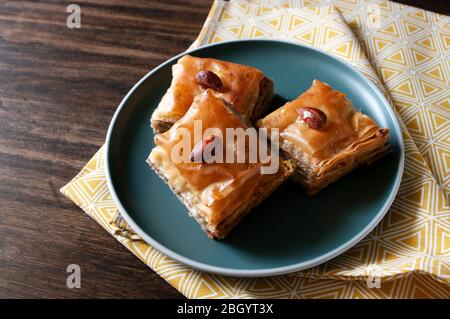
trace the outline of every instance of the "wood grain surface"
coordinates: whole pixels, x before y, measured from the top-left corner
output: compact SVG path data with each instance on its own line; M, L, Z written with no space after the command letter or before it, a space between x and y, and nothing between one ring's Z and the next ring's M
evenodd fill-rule
M76 174L104 142L106 130L117 105L133 84L151 69L172 56L185 50L196 38L211 6L211 0L146 1L142 0L36 1L0 1L0 298L178 298L183 296L141 262L78 208L59 193L59 189ZM66 27L66 6L73 1L82 7L82 29L70 29ZM77 263L81 268L81 289L67 289L66 284L66 266ZM400 1L448 14L448 2L429 1Z

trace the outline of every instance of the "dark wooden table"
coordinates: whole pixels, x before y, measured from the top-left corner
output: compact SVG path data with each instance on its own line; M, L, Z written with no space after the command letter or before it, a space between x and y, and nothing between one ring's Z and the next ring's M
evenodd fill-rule
M0 1L0 298L140 298L183 297L179 293L141 262L78 208L59 194L59 188L72 178L103 143L107 128L116 106L132 85L151 69L170 57L185 50L196 38L210 8L211 0L144 1L102 0L76 1L21 1ZM66 5L73 2L82 6L82 29L71 29L66 28ZM80 265L82 272L82 289L67 289L66 284L66 266L73 263ZM443 13L449 12L445 1L404 1Z

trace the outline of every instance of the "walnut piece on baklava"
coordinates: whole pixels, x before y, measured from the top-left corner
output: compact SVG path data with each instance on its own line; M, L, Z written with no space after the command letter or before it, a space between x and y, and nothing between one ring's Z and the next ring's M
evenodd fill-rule
M270 104L274 95L273 81L267 77L257 68L209 58L202 58L185 55L172 67L172 80L171 85L159 103L151 118L151 126L155 133L161 133L166 131L187 112L195 97L207 89L215 90L249 125L259 119Z
M269 130L278 129L282 155L292 161L297 167L292 179L302 185L311 196L328 185L362 164L368 164L385 155L389 149L388 141L389 129L380 127L368 116L357 111L345 94L318 80L314 80L312 86L295 100L287 103L258 122L258 127L264 127Z
M293 166L288 160L280 160L278 165L272 174L262 174L261 168L269 165L267 160L250 161L246 153L245 161L232 161L225 160L225 150L236 137L226 134L227 129L241 129L245 131L247 127L239 116L230 110L223 99L211 90L208 90L197 96L186 114L180 119L166 132L155 136L155 146L152 150L147 161L151 167L170 188L187 208L191 217L195 219L210 238L224 238L230 231L249 211L260 203L268 196L294 172ZM222 161L211 161L206 159L206 149L212 145L209 155L222 154ZM237 148L229 147L234 159ZM248 153L250 148L246 142L244 149ZM187 147L179 147L187 145L180 142L188 140ZM201 130L197 128L201 122ZM268 142L265 137L264 143Z

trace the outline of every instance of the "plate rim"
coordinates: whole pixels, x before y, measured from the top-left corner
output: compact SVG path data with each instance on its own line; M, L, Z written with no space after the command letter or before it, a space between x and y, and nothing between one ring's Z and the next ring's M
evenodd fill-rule
M398 192L402 178L404 169L404 141L400 124L396 112L391 106L391 104L373 82L347 62L340 59L320 49L298 43L291 41L272 39L241 39L209 44L190 49L176 55L162 63L145 74L127 93L121 101L113 116L109 125L105 141L104 161L105 173L108 188L114 202L122 216L132 229L151 246L160 252L180 262L197 270L220 275L240 277L262 277L286 274L303 270L313 267L328 261L343 253L355 245L368 235L379 223L383 218L392 204ZM368 85L383 102L387 106L387 110L393 121L395 129L398 133L400 150L400 160L399 167L396 173L394 188L393 188L383 206L370 223L350 240L330 251L313 259L286 266L260 269L248 269L230 268L211 265L188 258L166 247L154 239L136 224L123 206L114 188L108 159L109 159L111 139L118 117L130 97L144 81L162 68L185 55L190 54L203 49L212 47L238 43L248 43L250 42L262 42L280 44L287 44L297 46L305 49L314 51L318 54L324 54L336 62L344 65L352 71L356 73L359 78Z

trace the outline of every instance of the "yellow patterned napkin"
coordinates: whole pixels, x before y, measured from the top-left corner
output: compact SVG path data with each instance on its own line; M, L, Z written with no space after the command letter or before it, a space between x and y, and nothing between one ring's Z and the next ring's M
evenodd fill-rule
M191 47L197 47L208 43L245 38L270 38L283 39L317 47L349 62L378 86L392 102L401 119L406 151L405 172L398 195L387 215L376 229L351 250L322 265L294 274L263 278L235 278L208 274L196 271L167 257L140 239L120 217L108 191L104 173L102 147L74 179L60 190L131 251L188 298L405 298L428 297L441 298L450 297L450 211L448 207L450 154L449 142L450 134L449 116L450 108L450 95L449 90L450 18L388 1L363 1L355 0L321 1L293 0L289 1L265 0L243 1L215 1L199 37Z

